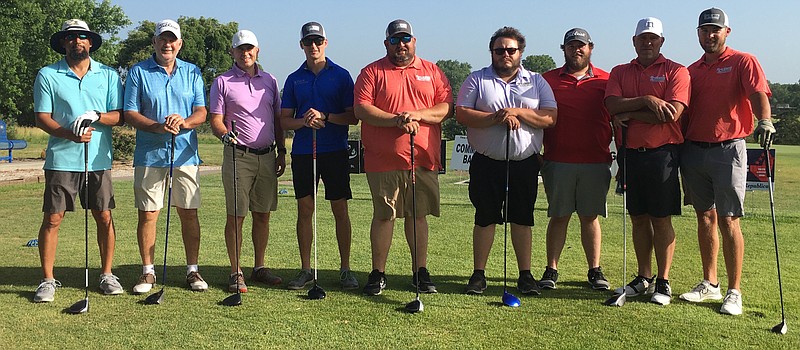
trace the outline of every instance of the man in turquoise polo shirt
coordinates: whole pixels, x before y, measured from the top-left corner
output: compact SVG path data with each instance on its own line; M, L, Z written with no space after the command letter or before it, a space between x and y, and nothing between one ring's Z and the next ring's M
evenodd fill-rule
M100 290L108 296L125 292L111 269L115 245L115 232L112 220L111 209L115 208L114 194L109 170L112 166L112 142L111 127L119 124L122 106L122 88L119 76L115 70L90 58L88 54L98 49L102 43L101 36L89 30L88 25L82 20L72 19L64 22L61 30L50 37L51 49L66 56L59 61L40 70L34 84L34 108L37 126L50 135L46 151L44 204L42 209L44 213L38 237L40 258L44 278L35 291L34 302L53 302L56 288L61 285L54 277L53 271L59 228L66 211L74 211L76 194L84 192L84 170L88 167L89 181L88 197L81 200L83 207L90 209L97 225L97 237L101 260ZM79 128L84 119L93 122L88 128ZM88 163L84 162L84 149L88 150Z
M313 195L320 178L325 185L325 199L329 200L335 221L335 229L340 256L340 282L343 289L358 289L358 281L350 270L351 225L347 201L352 198L350 185L347 142L349 125L358 124L353 112L353 91L354 83L349 72L326 57L325 53L328 43L323 26L316 22L308 22L301 27L300 45L307 59L296 71L289 75L284 86L282 101L281 122L285 129L295 130L292 152L293 181L298 210L296 227L302 268L295 278L288 283L288 288L295 290L301 289L314 280L310 262L310 255L313 235L312 220L315 208ZM317 178L313 178L312 163L312 130L316 130Z
M153 41L154 53L152 57L133 66L127 76L125 91L124 119L137 130L134 154L134 188L135 202L139 211L137 233L138 242L144 270L132 292L138 294L149 292L156 280L153 262L155 251L156 222L161 208L170 168L171 141L174 135L174 180L172 204L176 207L180 218L187 263L187 283L194 291L203 291L209 288L197 270L200 240L200 229L197 211L200 205L198 143L195 128L205 122L207 112L202 75L198 67L176 58L183 44L179 23L168 19L157 22Z

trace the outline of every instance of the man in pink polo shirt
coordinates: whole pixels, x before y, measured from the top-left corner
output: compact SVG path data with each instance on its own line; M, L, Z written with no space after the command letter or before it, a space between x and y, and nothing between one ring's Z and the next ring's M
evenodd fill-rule
M768 98L771 94L766 77L759 63L753 55L735 50L726 46L726 39L731 31L725 11L711 7L700 14L697 30L700 45L704 51L703 57L688 67L692 77L692 104L687 112L685 133L686 141L681 154L681 167L685 180L687 193L696 212L698 225L698 239L703 269L703 280L689 292L681 294L680 298L692 302L722 299L717 274L717 258L719 243L717 227L721 233L728 280L727 292L720 310L722 314L738 315L742 313L742 305L740 287L744 249L744 242L739 220L744 214L743 206L747 171L745 138L753 132L763 145L775 131L770 118L771 112ZM754 130L753 114L759 121Z
M617 289L617 293L625 292L628 297L652 293L651 302L663 305L670 304L672 292L669 282L669 273L675 246L675 234L671 219L671 215L681 215L681 197L678 176L678 146L684 141L678 120L689 102L690 79L687 69L659 54L664 41L662 23L658 18L648 17L638 22L632 42L638 57L629 63L614 67L611 71L605 94L605 104L618 128L627 127L627 136L624 163L627 170L628 209L632 223L632 236L638 264L638 275L628 285ZM654 250L659 273L654 277L651 268L651 257Z
M572 28L565 34L562 48L565 60L564 66L542 74L552 89L558 104L558 121L555 126L544 130L544 163L542 170L544 185L548 201L548 215L550 219L547 229L547 265L539 284L543 289L555 289L558 276L558 262L565 243L569 223L573 212L577 212L581 229L581 239L588 266L587 280L591 288L598 290L608 290L609 284L600 268L601 230L598 216L607 216L606 201L611 175L610 169L611 157L609 146L612 134L610 116L603 103L609 74L590 63L594 44L588 32L581 28Z
M286 166L285 157L286 152L284 134L279 121L280 95L275 77L259 68L257 63L259 50L258 41L254 33L248 30L240 30L233 36L231 52L235 63L232 68L215 79L210 92L210 123L214 134L224 142L222 176L226 199L227 218L225 228L226 247L231 265L231 273L228 280L228 292L247 291L238 256L241 251L241 232L243 222L249 208L253 215L252 234L255 257L250 279L272 285L281 284L282 279L265 268L265 258L268 241L270 212L277 210L277 178L283 174ZM236 207L234 212L234 177L238 178ZM236 153L237 175L233 171L233 152ZM231 121L236 121L236 131L231 128Z
M362 121L362 140L365 152L365 168L372 196L374 209L370 232L372 249L372 271L363 292L368 295L379 295L386 286L385 268L392 237L395 218L404 218L406 236L414 261L412 282L422 293L435 293L436 289L427 269L427 254L428 234L427 215L439 216L439 189L437 173L440 165L441 122L451 114L452 97L450 84L443 72L433 63L415 56L416 38L410 25L406 20L399 19L389 23L384 42L387 55L363 68L356 81L354 92L354 111L357 118ZM416 225L417 247L414 247L410 177L410 147L409 134L414 134L415 148L417 215Z

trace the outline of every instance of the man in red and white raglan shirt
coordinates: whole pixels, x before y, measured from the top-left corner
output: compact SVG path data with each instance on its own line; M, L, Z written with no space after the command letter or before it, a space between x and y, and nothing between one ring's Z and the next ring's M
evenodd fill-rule
M700 14L697 30L699 42L705 52L700 59L688 67L692 80L692 104L687 112L685 135L686 141L681 154L681 171L685 179L687 193L696 212L698 225L698 239L703 269L703 279L692 291L682 294L679 298L694 302L722 299L717 274L717 258L719 243L717 227L721 233L728 280L727 292L720 310L723 314L738 315L742 313L742 305L740 287L744 249L744 242L739 220L743 215L747 165L745 138L753 132L763 147L775 130L770 119L771 113L768 97L772 94L764 73L755 56L726 47L726 39L731 31L725 11L711 7ZM753 114L759 120L754 129Z

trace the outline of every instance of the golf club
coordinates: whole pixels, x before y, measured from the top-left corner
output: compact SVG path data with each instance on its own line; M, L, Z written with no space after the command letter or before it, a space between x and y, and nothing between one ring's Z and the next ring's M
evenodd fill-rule
M317 157L316 144L317 130L312 128L312 160L313 186L314 184L313 193L314 196L313 201L314 205L313 220L313 234L314 256L314 285L309 289L307 294L309 299L317 300L326 298L326 293L324 289L318 285L318 280L317 271L318 267L317 262L317 192Z
M777 234L775 209L774 204L774 192L772 180L772 168L770 160L770 154L769 150L771 145L772 139L770 135L765 142L764 149L766 160L766 168L770 201L771 216L776 259L777 271L779 290L781 310L782 321L771 329L772 333L787 334L787 327L785 313L780 265Z
M231 144L232 163L233 181L234 224L235 240L235 255L236 269L237 273L241 273L239 261L241 237L239 232L238 221L238 183L236 167L236 149L234 144ZM239 284L239 276L236 276L237 288L236 293L229 296L222 300L221 304L225 306L237 306L242 304L241 291ZM231 119L231 131L236 132L236 122Z
M88 292L89 287L88 266L88 222L89 202L88 193L89 195L88 186L88 143L84 143L84 158L85 162L84 167L84 200L83 207L84 205L85 237L85 298L75 303L68 308L67 312L71 314L80 314L88 312L89 305ZM84 120L82 127L87 127L91 122L88 120Z
M173 184L174 152L175 154L175 134L171 134L170 157L170 164L168 180L168 196L166 220L164 256L163 262L161 290L146 297L144 301L147 305L161 304L163 300L164 289L166 285L167 269L167 262L168 242L170 223L171 203Z
M413 236L413 244L414 248L412 252L412 265L416 270L417 260L417 230L416 226L417 212L416 197L415 158L414 133L410 133L410 153L411 170L412 204L412 218L413 224L412 228ZM405 310L410 313L422 312L424 309L424 305L420 299L419 276L419 272L414 275L414 282L416 295L414 300L405 305Z
M510 166L510 160L509 156L510 150L510 142L511 130L510 126L507 126L506 134L505 175L505 196L503 210L504 232L504 254L503 277L503 292L502 301L503 305L511 307L519 307L521 303L520 299L507 291L507 246L508 224L508 212L509 190Z
M622 161L618 163L619 167L622 172L622 189L623 211L622 215L623 219L622 223L623 253L623 263L622 282L623 284L627 273L626 269L627 261L627 178L626 152L627 127L624 126L621 129L621 147L617 154L617 159L622 159ZM620 292L605 301L604 304L608 306L616 306L620 307L624 305L626 301L626 294L625 285L623 285Z

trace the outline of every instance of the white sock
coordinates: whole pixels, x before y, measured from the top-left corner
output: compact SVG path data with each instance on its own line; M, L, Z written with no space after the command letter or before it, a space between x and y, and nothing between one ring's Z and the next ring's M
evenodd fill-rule
M155 275L154 265L150 264L152 265L143 265L143 274L151 274Z
M198 265L196 264L192 265L187 265L187 275L191 273L192 272L198 272Z

